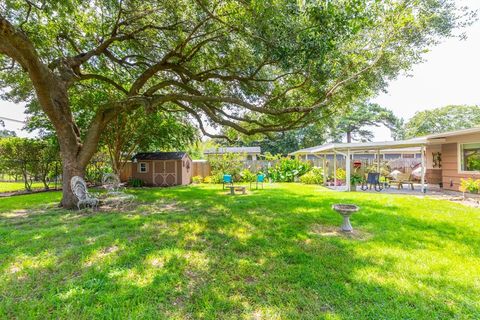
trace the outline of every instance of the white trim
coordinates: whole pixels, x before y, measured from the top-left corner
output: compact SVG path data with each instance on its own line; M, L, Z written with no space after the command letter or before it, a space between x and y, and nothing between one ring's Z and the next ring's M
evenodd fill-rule
M148 173L149 171L149 163L147 162L138 162L137 168L137 172L140 173ZM141 169L141 165L144 164L145 164L145 171L142 171Z
M463 155L462 148L461 146L467 144L479 144L476 142L458 142L457 145L457 161L458 165L457 166L457 170L459 174L472 175L480 175L480 171L466 171L462 169L462 159Z

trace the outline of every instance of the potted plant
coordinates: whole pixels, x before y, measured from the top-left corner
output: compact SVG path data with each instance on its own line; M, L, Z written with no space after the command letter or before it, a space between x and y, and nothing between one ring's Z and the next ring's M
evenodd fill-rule
M351 188L350 191L356 191L356 187L362 183L364 179L361 175L357 173L353 173L351 176L350 181Z

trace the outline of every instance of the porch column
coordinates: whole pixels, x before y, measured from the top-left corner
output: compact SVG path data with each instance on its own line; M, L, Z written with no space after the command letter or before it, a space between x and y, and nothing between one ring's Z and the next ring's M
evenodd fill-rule
M333 160L334 162L333 167L334 183L334 187L338 186L337 185L337 178L336 174L337 168L337 155L335 151L334 152L334 160Z
M346 161L346 181L347 191L351 191L351 156L350 149L347 150Z
M422 146L421 149L421 188L422 192L426 193L425 176L426 170L425 165L426 167L425 154L425 146Z
M327 181L328 169L326 166L326 154L323 154L323 181L325 186L327 185Z
M380 162L380 158L381 154L380 153L380 149L378 149L377 152L377 172L380 173L380 166L381 168Z

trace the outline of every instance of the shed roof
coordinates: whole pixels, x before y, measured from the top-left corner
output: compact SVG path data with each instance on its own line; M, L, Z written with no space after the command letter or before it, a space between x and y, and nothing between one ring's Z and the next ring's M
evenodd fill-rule
M183 158L186 154L186 152L147 152L145 153L139 153L135 155L132 159L143 160L179 160Z
M204 154L215 154L234 153L240 153L257 154L261 153L261 148L259 147L222 147L218 148L208 149L204 151Z

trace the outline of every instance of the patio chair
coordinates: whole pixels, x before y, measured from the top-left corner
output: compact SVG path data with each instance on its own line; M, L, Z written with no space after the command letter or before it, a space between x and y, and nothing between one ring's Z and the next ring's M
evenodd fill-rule
M372 190L372 185L374 188L374 190L378 192L382 190L383 188L382 184L380 182L380 173L372 172L373 173L368 173L366 182L363 182L361 186L361 190L365 191L368 189Z
M403 185L405 184L410 185L412 191L413 189L414 191L414 182L410 174L409 174L402 173L395 175L391 181L390 179L390 185L392 185L396 184L398 188L399 189L403 189Z
M71 178L70 186L73 193L78 200L77 207L80 211L80 209L83 204L85 207L89 206L95 209L99 203L99 199L96 198L89 194L86 183L82 177L75 176Z
M257 174L256 181L256 189L258 189L259 182L261 185L263 190L263 186L265 179L265 175L263 174L259 174L258 176ZM251 187L252 181L250 184L250 190L252 187L252 185Z
M233 180L231 175L229 175L225 174L223 177L223 189L225 189L225 185L228 185L233 186Z

